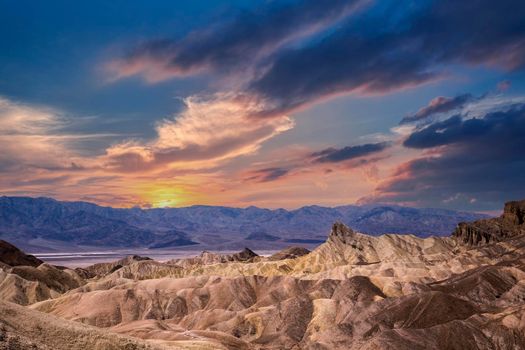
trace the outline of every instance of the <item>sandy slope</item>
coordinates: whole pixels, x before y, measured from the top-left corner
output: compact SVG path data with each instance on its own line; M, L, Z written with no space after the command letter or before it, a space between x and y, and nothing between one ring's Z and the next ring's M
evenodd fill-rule
M108 331L68 321L7 302L0 301L0 349L11 350L35 349L50 350L83 350L87 349L100 350L120 349L133 350L149 349L154 350L167 349L166 347L154 346L139 340L117 335Z
M525 346L525 339L521 334L525 308L520 300L525 283L525 266L520 258L525 252L522 237L474 249L458 246L454 239L429 238L421 239L411 236L392 236L372 237L356 233L341 225L335 225L327 242L309 254L295 259L241 263L200 264L197 268L186 269L150 261L135 262L95 282L91 282L58 298L34 304L33 308L62 317L138 337L181 343L194 339L205 339L231 349L325 348L330 349L392 348L396 349L433 348L473 349L497 347L500 341L507 348ZM171 271L168 277L149 278L166 271ZM451 333L453 337L443 337L443 333Z

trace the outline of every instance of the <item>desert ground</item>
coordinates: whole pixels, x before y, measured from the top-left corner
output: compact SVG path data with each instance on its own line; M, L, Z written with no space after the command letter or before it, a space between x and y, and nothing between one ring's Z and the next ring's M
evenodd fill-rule
M162 262L137 255L110 262L75 268L56 266L24 253L7 242L2 242L0 250L0 349L334 349L525 349L525 201L507 203L501 217L460 224L449 237L419 238L415 236L390 234L374 236L359 233L339 222L334 223L325 242L313 250L293 246L269 256L260 256L248 248L232 254L205 252L190 258L177 258Z

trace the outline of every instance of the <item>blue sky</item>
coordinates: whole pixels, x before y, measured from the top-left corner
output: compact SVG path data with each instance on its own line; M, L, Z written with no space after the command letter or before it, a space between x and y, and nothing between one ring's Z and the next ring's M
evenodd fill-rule
M0 192L6 195L50 196L71 200L87 200L114 206L177 206L194 204L249 205L291 208L311 204L331 205L378 202L484 211L499 209L503 201L525 197L523 138L518 132L525 120L525 27L523 3L515 0L493 1L327 1L301 0L279 1L137 1L45 2L0 0L0 144L4 150L0 158ZM430 132L452 117L463 122L437 131L461 135L446 142L406 143L415 134L432 140L440 135ZM471 118L485 121L483 132L469 130ZM493 151L482 150L485 143L494 143ZM415 122L400 124L401 119L413 116Z

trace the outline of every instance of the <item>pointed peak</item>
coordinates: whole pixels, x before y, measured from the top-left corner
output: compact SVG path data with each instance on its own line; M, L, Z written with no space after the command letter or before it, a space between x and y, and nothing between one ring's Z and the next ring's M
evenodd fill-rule
M351 240L353 239L355 232L350 228L343 223L339 221L337 221L332 225L332 229L328 238L329 241L339 241L345 244L346 244Z
M252 257L258 256L258 254L257 254L253 251L247 247L246 247L240 252L239 253L239 254L246 255Z

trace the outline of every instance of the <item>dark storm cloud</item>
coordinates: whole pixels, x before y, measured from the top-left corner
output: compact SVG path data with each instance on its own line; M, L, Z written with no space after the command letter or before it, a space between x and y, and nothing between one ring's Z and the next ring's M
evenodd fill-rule
M392 145L388 142L382 142L380 143L376 143L366 144L354 146L348 146L340 149L334 148L330 148L317 152L311 154L310 157L314 159L314 162L325 163L334 163L341 162L361 157L380 152Z
M365 200L372 201L390 201L413 202L423 205L436 205L484 210L496 209L506 200L525 197L525 129L525 104L517 104L505 110L489 113L481 118L472 119L456 116L444 121L435 123L413 133L405 141L405 146L433 151L429 155L410 161L401 165L394 176L377 188L376 194Z
M525 11L525 2L509 0L497 1L486 0L464 1L445 0L433 2L409 13L398 15L400 8L415 8L397 1L382 11L375 9L362 18L352 19L324 38L298 48L282 50L274 55L271 67L261 76L251 84L250 89L274 102L275 109L289 110L328 95L344 92L377 93L419 84L442 75L444 64L492 65L508 70L524 69L525 63L525 22L522 15ZM390 26L391 18L402 18Z
M422 108L414 114L406 117L401 120L400 124L403 124L421 121L426 119L437 114L449 112L458 109L462 107L467 103L473 101L475 98L470 94L463 94L450 98L441 96L434 99L426 106Z
M161 40L148 42L134 50L122 63L132 65L146 60L148 64L159 64L161 70L165 70L166 77L181 75L204 69L211 70L237 68L250 63L261 54L268 53L287 41L299 38L317 31L346 15L355 7L358 1L338 0L321 1L315 0L303 0L290 3L276 2L271 2L265 7L250 11L246 10L230 21L213 25L209 28L198 30L179 40Z

